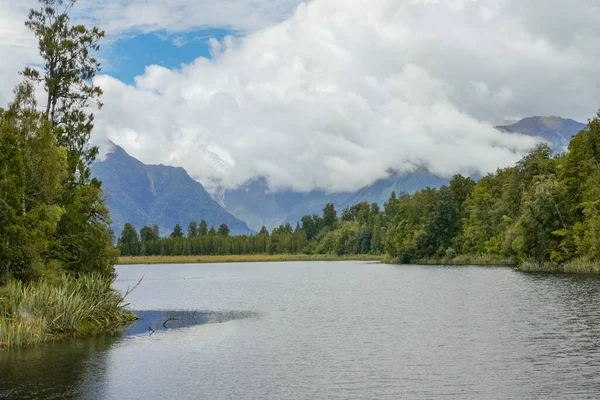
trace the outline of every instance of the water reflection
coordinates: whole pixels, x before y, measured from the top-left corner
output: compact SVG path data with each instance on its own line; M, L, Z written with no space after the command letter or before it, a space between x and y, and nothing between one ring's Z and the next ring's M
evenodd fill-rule
M236 319L242 319L256 317L257 313L250 311L185 311L152 310L148 311L134 311L140 319L132 324L124 333L113 335L104 335L86 339L68 340L56 343L51 343L29 348L0 351L0 399L88 399L97 397L105 383L108 354L113 346L125 338L138 335L159 335L164 331L186 328L203 324L222 323Z
M244 311L211 311L193 312L145 311L125 336L64 343L0 354L0 398L165 399L263 399L384 399L411 398L502 399L600 399L600 278L523 274L508 268L467 268L400 266L346 262L320 262L119 267L117 289L124 290L145 275L144 283L127 299L141 309L259 310L262 314Z
M107 353L111 346L120 339L121 335L115 336L107 335L83 340L73 340L37 346L32 348L16 349L9 351L0 351L0 398L5 399L71 399L82 398L81 394L85 391L86 371L87 365L93 363L96 373L101 374L105 371Z

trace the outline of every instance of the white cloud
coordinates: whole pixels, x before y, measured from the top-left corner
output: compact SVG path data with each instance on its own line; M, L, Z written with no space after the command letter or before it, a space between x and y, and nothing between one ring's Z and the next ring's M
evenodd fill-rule
M407 170L423 164L440 175L471 171L487 172L514 162L534 143L531 139L499 133L491 127L507 118L554 114L584 120L599 108L600 22L600 6L596 0L394 0L316 0L299 6L291 17L266 29L254 30L282 19L296 2L267 1L205 2L204 8L194 1L100 1L88 7L90 17L120 34L161 29L174 33L207 26L226 26L253 32L242 38L212 43L213 60L200 58L176 71L150 65L131 87L105 74L96 80L105 89L104 108L98 116L97 134L122 145L142 161L182 166L204 183L220 179L230 187L258 174L268 177L274 186L307 190L316 187L328 190L353 190L383 176L388 169ZM251 13L252 4L268 13ZM284 4L271 12L269 4ZM224 160L215 167L215 154Z

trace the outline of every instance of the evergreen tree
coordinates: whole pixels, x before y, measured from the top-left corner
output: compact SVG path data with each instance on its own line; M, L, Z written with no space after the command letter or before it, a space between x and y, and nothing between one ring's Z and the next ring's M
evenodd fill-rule
M136 230L132 223L126 223L123 228L121 235L118 241L119 246L123 255L130 255L134 256L140 254L140 239Z
M323 211L323 223L325 227L332 228L334 227L337 221L337 213L333 204L332 203L328 203L325 207Z
M193 238L197 236L198 234L198 226L197 222L193 221L189 223L187 237L189 238Z
M154 241L159 239L158 230L158 226L154 224L154 227L144 226L140 231L140 238L141 242L145 242Z
M182 228L179 224L176 224L173 231L170 235L171 238L180 238L184 237L184 234Z
M199 225L198 230L198 236L204 236L208 235L208 230L206 221L202 220Z
M221 224L218 229L217 234L217 235L222 236L229 236L230 231L229 227L225 224Z

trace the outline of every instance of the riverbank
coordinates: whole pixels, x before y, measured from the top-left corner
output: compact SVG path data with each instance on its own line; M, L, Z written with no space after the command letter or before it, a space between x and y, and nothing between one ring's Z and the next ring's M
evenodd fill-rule
M282 254L271 255L267 254L253 254L251 255L225 255L203 256L121 256L118 260L118 264L123 265L148 264L178 264L201 263L227 263L250 262L274 262L297 261L342 261L346 260L359 261L384 261L385 255L352 255L344 256L332 255Z
M487 255L460 255L455 257L445 257L441 258L431 257L424 258L414 262L403 263L390 257L383 258L383 262L391 264L403 264L426 265L453 266L499 266L516 267L517 265L516 260L509 258L505 258Z
M580 258L561 264L550 262L543 262L543 263L532 261L527 261L520 264L517 269L523 272L542 273L554 273L578 275L600 275L600 261L592 261Z
M8 348L30 346L46 342L70 338L90 336L102 333L114 333L120 331L131 322L137 319L136 315L128 309L123 295L112 287L113 278L95 274L85 275L78 278L65 274L55 279L48 279L25 283L18 281L12 281L0 288L0 348Z

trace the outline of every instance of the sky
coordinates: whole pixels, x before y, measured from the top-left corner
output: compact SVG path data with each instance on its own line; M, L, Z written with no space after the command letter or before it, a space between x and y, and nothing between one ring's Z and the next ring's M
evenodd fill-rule
M207 187L234 187L253 177L265 176L273 189L344 191L358 189L394 171L402 172L424 167L439 175L486 173L513 163L536 144L536 139L498 132L493 126L529 116L554 115L584 121L594 116L600 105L600 4L595 0L320 0L302 2L294 0L79 0L73 11L73 20L104 29L108 35L99 55L105 68L94 81L104 89L104 107L96 115L95 142L114 141L143 162L181 166ZM29 8L36 5L35 0L0 0L0 105L9 102L21 68L38 63L35 39L22 25Z

